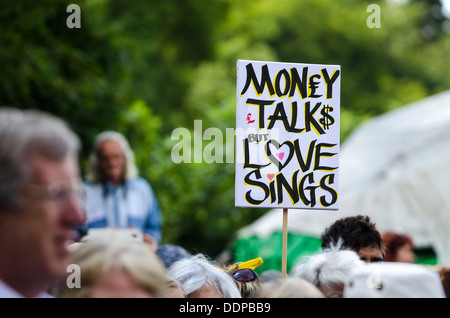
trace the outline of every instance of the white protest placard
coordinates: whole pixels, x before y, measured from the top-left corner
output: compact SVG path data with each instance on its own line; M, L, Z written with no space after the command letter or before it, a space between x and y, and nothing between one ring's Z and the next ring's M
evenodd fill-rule
M241 207L288 208L338 210L340 114L340 65L326 65L238 60L237 65L236 145L235 206Z

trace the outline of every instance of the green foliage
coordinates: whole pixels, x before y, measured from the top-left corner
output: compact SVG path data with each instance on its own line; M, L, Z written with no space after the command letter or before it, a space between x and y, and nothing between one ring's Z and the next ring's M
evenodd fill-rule
M116 121L120 108L132 101L129 91L124 83L128 73L125 60L126 48L115 46L116 31L108 29L107 17L103 13L104 5L92 6L85 4L90 13L83 16L83 30L66 28L66 7L70 2L55 0L38 2L28 1L10 3L2 7L0 18L3 27L0 39L2 71L0 75L0 103L23 108L38 108L55 114L67 120L84 141L90 140L97 129L101 130ZM81 7L86 6L83 1Z
M134 150L140 173L152 183L163 213L163 243L181 244L188 249L216 256L234 240L236 231L264 213L265 209L243 209L234 207L234 163L173 163L170 152L178 140L170 140L174 128L185 127L192 132L194 120L202 120L203 131L210 127L218 127L225 135L225 128L235 128L236 59L244 59L341 65L342 72L341 113L341 138L343 142L357 125L369 118L450 87L448 55L450 39L442 28L432 40L423 36L424 23L437 26L430 13L430 6L416 0L402 6L383 1L267 0L164 1L86 0L77 2L81 9L81 29L66 28L67 5L74 1L46 0L1 3L0 18L2 29L0 36L0 104L26 108L40 108L66 119L83 140L83 150L80 160L84 168L95 135L105 129L118 130L125 134ZM381 28L370 29L365 22L370 14L366 10L370 3L379 4L381 9ZM211 141L204 140L203 148Z

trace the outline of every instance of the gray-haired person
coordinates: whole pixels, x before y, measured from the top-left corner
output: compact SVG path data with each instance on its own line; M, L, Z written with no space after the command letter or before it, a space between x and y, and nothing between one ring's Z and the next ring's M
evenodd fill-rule
M304 279L314 285L323 293L326 298L342 298L346 280L353 271L365 265L356 252L352 250L344 250L340 249L342 245L341 239L337 244L330 247L317 254L311 255L303 255L291 270L290 276Z
M75 227L83 223L85 218L80 198L81 183L77 160L80 143L78 138L62 120L49 114L34 110L20 110L12 108L1 108L0 113L0 298L33 297L51 297L47 292L55 281L66 274L70 253L69 247Z
M182 286L187 298L241 298L240 292L235 283L230 275L220 268L214 265L202 254L198 254L191 257L182 259L174 263L168 270L168 276L179 282Z
M89 161L89 167L85 188L86 192L85 205L87 216L86 229L111 227L120 228L134 228L143 231L145 241L159 243L161 239L161 216L159 206L150 184L144 179L138 176L138 170L135 164L134 155L125 137L120 133L113 131L105 131L97 136Z

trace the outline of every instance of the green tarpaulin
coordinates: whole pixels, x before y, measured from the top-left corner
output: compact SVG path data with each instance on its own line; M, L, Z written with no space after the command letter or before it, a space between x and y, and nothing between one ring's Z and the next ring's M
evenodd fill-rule
M259 257L263 259L263 264L259 266L256 270L258 274L270 269L281 271L282 247L282 232L276 232L266 237L251 236L240 238L233 244L232 249L233 260L236 262L242 262ZM297 234L288 233L287 256L287 269L288 274L300 256L315 254L322 251L320 238ZM415 262L419 264L436 265L437 261L436 255L431 248L423 248L414 250L417 257Z

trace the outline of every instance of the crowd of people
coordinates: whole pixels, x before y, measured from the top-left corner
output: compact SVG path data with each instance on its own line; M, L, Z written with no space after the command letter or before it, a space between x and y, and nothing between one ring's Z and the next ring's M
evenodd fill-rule
M321 253L301 257L286 277L281 277L277 271L271 270L257 274L257 269L264 261L260 258L223 265L203 254L192 255L181 246L161 244L161 215L157 201L149 183L138 176L132 151L125 137L119 133L111 131L100 133L95 141L86 182L82 182L78 166L79 139L63 120L41 111L5 108L0 110L0 297L5 298L122 298L264 298L411 297L440 298L449 297L449 268L433 268L413 263L415 259L413 242L408 235L397 233L380 233L368 216L360 215L340 219L323 230Z

